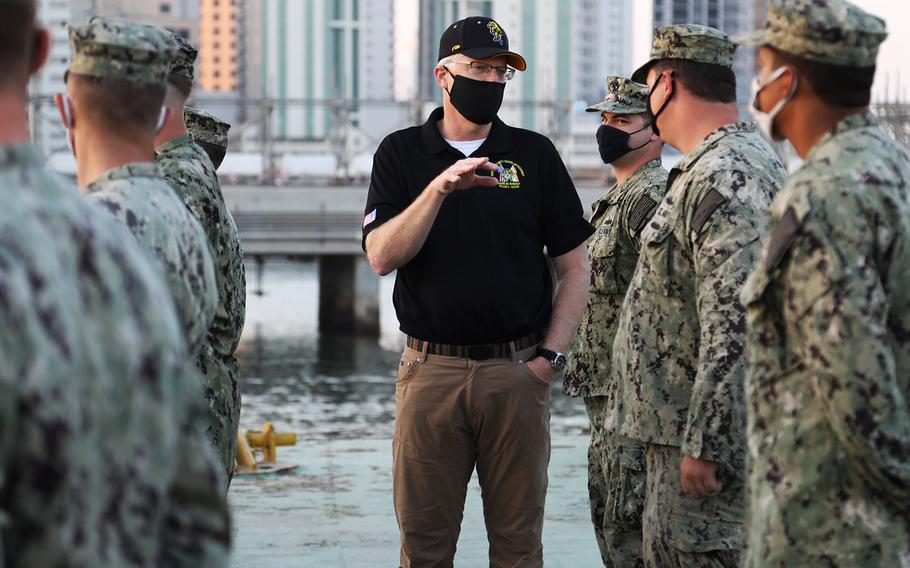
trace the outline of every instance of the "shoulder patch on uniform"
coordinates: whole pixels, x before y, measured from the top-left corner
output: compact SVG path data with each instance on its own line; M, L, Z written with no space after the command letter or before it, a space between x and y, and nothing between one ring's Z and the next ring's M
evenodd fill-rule
M785 255L796 236L797 230L799 226L795 213L792 208L788 208L783 217L774 226L771 231L764 267L766 271L770 271L776 268Z
M728 200L718 191L712 188L704 197L701 202L693 217L692 224L693 230L695 234L699 234L704 226L719 207L724 204Z
M645 226L647 222L658 203L648 195L644 195L634 204L629 214L628 224L630 229L636 234L640 233Z

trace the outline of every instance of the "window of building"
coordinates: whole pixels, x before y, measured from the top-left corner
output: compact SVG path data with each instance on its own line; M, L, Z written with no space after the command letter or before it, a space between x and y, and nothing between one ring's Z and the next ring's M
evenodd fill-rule
M171 7L170 3L168 3L162 2L164 3L160 3L159 8L160 13L170 13L171 11Z

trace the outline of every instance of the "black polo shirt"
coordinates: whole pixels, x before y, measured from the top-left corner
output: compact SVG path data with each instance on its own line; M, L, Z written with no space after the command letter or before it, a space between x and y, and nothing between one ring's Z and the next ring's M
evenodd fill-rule
M408 335L434 342L463 345L503 342L523 337L533 332L542 333L549 324L552 308L552 283L543 250L554 258L573 250L594 232L583 216L582 206L570 176L551 141L538 133L509 126L496 118L486 141L471 156L485 156L504 167L498 187L478 187L451 193L445 199L422 249L411 261L398 269L393 298L401 330ZM365 213L363 236L364 247L367 234L406 209L436 176L465 156L445 142L436 126L443 116L443 108L436 108L425 124L395 132L382 141L375 155Z

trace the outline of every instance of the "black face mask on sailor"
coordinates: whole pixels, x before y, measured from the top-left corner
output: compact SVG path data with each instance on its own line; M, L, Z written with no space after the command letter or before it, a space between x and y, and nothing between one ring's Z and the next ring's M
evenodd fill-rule
M482 125L491 123L497 115L502 103L504 92L505 83L476 80L450 73L453 78L452 88L448 91L451 102L457 111L468 120L476 124Z
M629 153L642 148L650 143L650 138L640 145L633 147L630 146L631 136L646 129L650 129L652 125L648 124L633 132L628 132L606 124L602 124L597 130L596 135L600 156L605 164L610 164Z

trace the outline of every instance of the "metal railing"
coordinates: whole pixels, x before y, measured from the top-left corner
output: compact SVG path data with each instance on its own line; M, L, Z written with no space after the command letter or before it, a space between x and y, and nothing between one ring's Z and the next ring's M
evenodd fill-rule
M351 100L247 98L199 92L190 103L222 117L233 125L229 134L229 155L221 171L228 183L251 183L265 185L333 185L362 182L368 178L372 163L371 158L382 139L390 132L423 122L437 101ZM553 141L574 176L592 178L606 176L606 171L599 161L593 135L597 117L583 112L584 104L565 101L512 101L506 100L500 113L504 120L518 126L530 126ZM49 95L30 98L30 112L33 137L42 152L64 171L68 156L65 134L52 99ZM871 108L883 125L898 140L910 148L910 103L904 102L874 103ZM533 115L533 125L524 125L524 118ZM748 114L743 106L741 113L745 118Z

